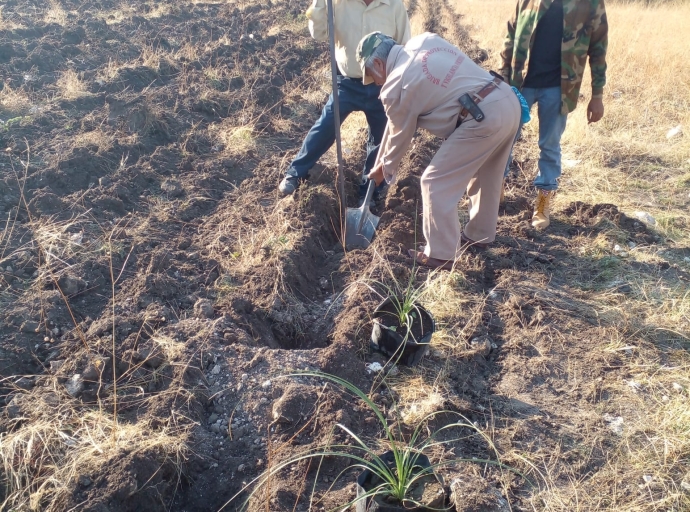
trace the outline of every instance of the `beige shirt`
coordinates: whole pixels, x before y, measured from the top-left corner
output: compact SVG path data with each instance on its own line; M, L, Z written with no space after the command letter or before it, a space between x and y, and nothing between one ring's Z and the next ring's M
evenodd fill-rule
M456 47L435 34L425 33L411 39L405 46L394 46L387 60L387 78L380 95L388 118L388 122L380 148L379 161L383 163L385 180L393 183L399 165L409 146L417 128L423 128L440 138L447 138L454 132L461 107L458 100L464 93L477 90L492 80L492 76ZM483 102L489 103L492 99L490 94Z
M344 75L351 78L362 78L362 72L356 58L356 50L362 38L372 32L379 31L393 38L400 44L405 44L410 38L410 25L407 13L401 0L375 0L367 6L363 0L333 0L334 8L334 16L336 59L340 72ZM315 0L307 12L309 27L312 37L319 41L328 41L328 31L327 5L325 0Z

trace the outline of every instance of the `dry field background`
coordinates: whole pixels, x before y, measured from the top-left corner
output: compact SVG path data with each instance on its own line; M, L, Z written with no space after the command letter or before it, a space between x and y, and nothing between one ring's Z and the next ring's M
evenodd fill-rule
M333 226L338 224L332 152L313 170L311 182L291 198L279 198L275 186L329 93L327 47L309 38L302 6L283 0L267 2L8 0L0 11L0 297L0 390L6 403L0 422L0 510L217 511L255 475L301 450L321 446L340 422L371 441L382 437L373 417L358 401L312 379L289 383L279 376L288 369L318 369L340 375L366 390L391 419L408 429L430 412L448 410L465 415L480 431L435 448L431 460L488 459L519 471L519 475L494 464L464 463L442 476L459 490L456 511L690 511L690 217L690 84L685 69L690 48L683 35L690 20L690 6L681 2L610 4L610 69L604 122L587 127L583 103L571 117L564 144L566 167L550 231L537 234L528 225L536 164L535 125L529 126L515 153L519 172L510 184L496 245L485 255L466 253L454 273L416 273L439 327L431 352L419 367L385 377L368 374L364 364L385 361L367 350L372 308L381 300L361 283L407 279L410 269L405 250L415 244L420 210L419 177L440 142L421 132L379 211L382 216L375 243L368 250L343 253ZM407 0L413 32L438 31L486 67L495 68L512 0ZM353 497L352 471L336 481L346 463L327 459L317 475L305 463L278 474L248 507L253 511L335 510ZM353 179L359 171L365 134L362 116L353 116L344 126L347 173ZM634 215L641 210L655 217L650 227ZM680 125L686 132L667 139L668 131ZM246 493L224 509L239 510Z

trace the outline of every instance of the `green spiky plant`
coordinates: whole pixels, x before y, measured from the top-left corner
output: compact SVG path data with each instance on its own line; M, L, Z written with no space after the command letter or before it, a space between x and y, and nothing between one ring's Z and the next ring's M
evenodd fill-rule
M394 500L406 507L418 507L423 505L410 497L410 491L424 479L442 468L448 468L460 462L469 462L496 465L514 472L527 480L521 473L501 463L496 449L491 440L469 420L459 413L446 410L433 412L425 416L416 427L411 435L406 439L398 423L397 431L392 428L382 411L366 394L349 381L333 375L316 371L301 371L281 376L285 378L296 377L311 377L331 382L360 399L374 413L385 435L383 442L387 450L393 453L393 464L388 464L378 454L379 450L365 441L348 427L338 423L335 427L343 431L355 442L354 446L345 444L326 445L309 449L271 467L248 483L219 510L222 510L247 490L249 495L240 510L245 510L250 501L274 476L287 467L305 460L322 459L326 457L339 457L356 461L335 477L335 482L351 469L369 470L381 483L345 505L341 505L336 509L343 510L362 500L373 498ZM481 436L495 454L497 460L460 458L442 461L424 468L418 462L421 455L434 446L447 445L461 439L460 437L450 439L440 440L439 435L450 430L468 428ZM429 421L440 414L453 415L459 418L459 421L447 424L433 432L422 440L423 432L427 430ZM314 481L314 490L318 477L318 471Z
M421 321L422 317L420 304L426 293L426 282L417 285L418 266L414 264L406 280L399 279L395 274L389 263L385 262L384 264L390 279L373 279L369 278L361 279L352 285L361 284L383 300L389 299L393 311L384 311L382 315L392 316L400 328L400 332L396 327L385 327L399 333L403 339L402 347L408 339L412 338L413 341L417 342L412 332L412 327L416 321L420 321L423 336L424 327Z
M419 286L415 286L416 272L414 269L411 273L405 286L400 286L396 280L394 286L389 286L380 281L374 281L376 287L383 290L389 299L394 311L393 315L400 327L404 330L403 337L405 340L412 335L412 326L416 320L421 320L421 312L419 304L423 296L426 289L425 285Z

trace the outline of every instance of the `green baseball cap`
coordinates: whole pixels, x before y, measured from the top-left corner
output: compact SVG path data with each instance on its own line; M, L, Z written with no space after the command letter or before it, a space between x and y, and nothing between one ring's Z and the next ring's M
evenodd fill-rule
M364 86L370 83L374 83L372 79L366 76L365 64L376 48L384 41L391 38L381 32L377 31L378 32L373 32L365 36L358 45L356 53L357 60L361 68Z

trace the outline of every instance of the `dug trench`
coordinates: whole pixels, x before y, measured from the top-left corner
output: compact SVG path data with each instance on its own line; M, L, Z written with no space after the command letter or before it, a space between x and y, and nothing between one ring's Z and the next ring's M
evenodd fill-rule
M414 279L432 289L429 305L441 327L429 355L415 371L402 369L384 385L364 365L385 360L367 350L372 312L382 299L371 289L376 281L406 280L412 271L405 251L419 243L421 202L418 178L441 142L420 132L385 200L374 207L381 218L374 243L366 250L344 252L340 243L334 159L328 154L295 196L280 199L275 186L329 92L327 46L310 40L300 8L282 0L252 5L140 1L123 10L106 1L81 10L78 2L57 2L49 13L42 2L7 2L2 16L16 24L3 30L0 68L7 77L2 104L18 120L0 134L0 208L8 214L0 244L0 350L5 403L0 454L13 470L4 473L6 505L44 510L239 510L250 494L241 490L262 472L293 455L325 444L351 442L335 425L341 424L374 441L382 431L364 404L318 379L283 377L288 372L308 369L335 374L368 391L392 422L401 403L403 430L434 409L460 413L488 432L504 461L523 471L529 469L512 453L564 453L554 470L582 479L603 464L603 451L613 434L593 409L606 406L606 381L616 377L618 355L593 350L610 325L589 305L587 290L574 285L573 272L595 284L602 269L586 256L574 258L571 249L579 237L596 236L611 229L637 243L659 244L657 235L611 206L576 204L559 213L553 231L543 235L529 228L529 185L524 175L514 181L501 219L496 247L485 254L465 253L456 272L442 275L419 270ZM249 511L331 510L354 499L354 470L337 479L348 461L326 458L318 469L304 461L274 475L266 488L249 500ZM528 509L534 496L532 481L495 466L464 464L444 476L446 484L470 488L477 504ZM446 1L414 2L413 26L432 27L480 62L486 57L457 22L458 17ZM467 432L459 440L449 436L433 458L497 459L485 438ZM352 206L366 132L359 128L347 141L348 202ZM600 448L585 456L579 450L585 430L601 436ZM640 269L668 280L688 278L676 267ZM598 383L596 389L582 388L581 381ZM59 465L36 464L48 456Z

